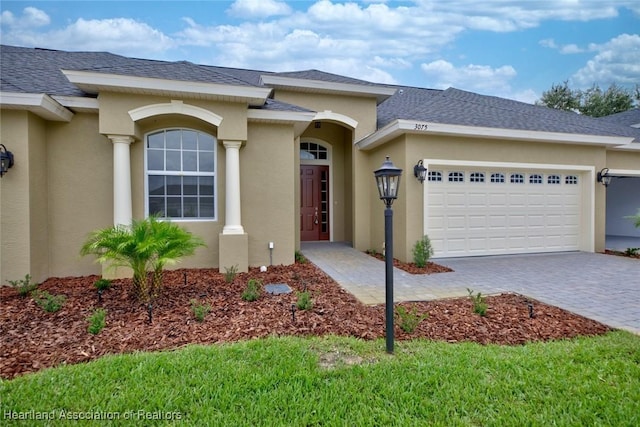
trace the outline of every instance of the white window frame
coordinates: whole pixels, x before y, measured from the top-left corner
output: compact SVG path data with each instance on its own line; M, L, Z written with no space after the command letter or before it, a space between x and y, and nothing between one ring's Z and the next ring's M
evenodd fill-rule
M216 136L201 130L185 127L169 127L167 128L157 129L147 133L144 136L144 201L145 217L150 216L149 207L149 176L177 176L182 178L191 176L196 177L213 177L213 217L178 217L164 216L159 218L165 220L170 220L174 222L214 222L218 221L218 207L219 203L218 180L217 172L218 168L218 140ZM167 171L165 166L165 170L149 170L148 159L148 138L153 135L163 132L172 131L177 130L188 131L206 135L213 138L213 156L214 172L188 171ZM181 200L192 195L188 195L180 194ZM181 160L184 149L180 148ZM199 198L199 194L194 196ZM196 152L200 152L199 148ZM164 150L166 153L166 146Z

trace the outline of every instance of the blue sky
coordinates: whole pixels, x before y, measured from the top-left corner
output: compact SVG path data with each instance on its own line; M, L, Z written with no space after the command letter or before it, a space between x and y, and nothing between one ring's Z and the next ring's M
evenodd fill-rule
M184 60L197 63L272 71L316 69L376 82L434 88L454 87L479 93L533 102L553 85L568 81L571 88L586 89L595 84L605 88L614 83L629 89L640 83L640 1L636 0L471 0L361 1L315 0L284 1L276 0L196 1L2 1L0 5L0 40L3 44L66 50L105 51L134 57L175 61Z

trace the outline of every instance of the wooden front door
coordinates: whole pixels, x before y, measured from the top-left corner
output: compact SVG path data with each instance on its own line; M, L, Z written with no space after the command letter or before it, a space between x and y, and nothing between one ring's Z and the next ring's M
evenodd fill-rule
M306 241L329 240L329 166L305 165L300 165L300 189L301 193L300 220L300 237L301 241Z

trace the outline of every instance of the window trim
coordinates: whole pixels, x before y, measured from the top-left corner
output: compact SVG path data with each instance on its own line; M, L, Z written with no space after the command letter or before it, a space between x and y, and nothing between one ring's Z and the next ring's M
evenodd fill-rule
M170 176L187 177L213 177L213 217L174 217L168 216L158 217L162 220L169 220L173 222L219 222L218 208L219 204L218 177L218 139L215 135L202 130L186 127L168 127L164 128L156 129L145 133L143 141L144 147L143 151L144 163L144 210L145 218L150 217L149 206L149 176L159 176L166 177ZM148 159L148 138L152 135L173 130L188 131L206 135L213 139L214 172L186 171L167 171L165 166L165 171L157 170L149 170ZM181 193L179 198L183 199L186 196ZM180 153L183 153L184 149L180 148ZM166 145L164 151L166 154ZM199 148L196 152L200 152ZM186 195L188 197L193 195Z

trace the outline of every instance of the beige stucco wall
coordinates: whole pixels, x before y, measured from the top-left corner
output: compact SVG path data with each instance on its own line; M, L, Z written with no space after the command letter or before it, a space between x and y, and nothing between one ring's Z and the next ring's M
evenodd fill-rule
M289 91L279 89L274 94L275 99L303 107L313 111L320 112L329 111L344 115L357 121L358 125L354 131L354 139L358 140L375 131L377 114L376 107L376 99L373 97L361 97L326 94L313 94Z
M636 170L640 170L640 151L624 151L608 150L606 153L606 167L612 169ZM640 142L638 145L640 148Z
M7 280L14 280L21 279L27 274L31 273L30 235L29 204L29 113L21 111L2 110L0 117L0 143L4 144L15 156L15 165L0 180L0 240L2 244L0 248L0 279L2 285L7 284Z
M134 135L140 140L146 131L145 127L133 122L128 112L137 108L158 104L167 104L174 100L181 101L186 104L205 109L223 118L217 131L218 139L239 140L245 141L247 137L247 105L242 103L228 103L190 99L177 99L165 97L136 95L104 92L99 95L100 111L100 119L99 132L105 135ZM147 118L147 123L161 120L163 116Z
M113 226L113 147L109 139L98 133L98 114L76 114L70 123L49 122L47 129L47 149L48 161L50 244L49 248L50 266L50 275L55 277L100 274L102 270L93 257L79 257L79 251L91 230Z
M295 183L299 178L299 170L296 170L294 136L292 126L260 123L252 123L249 128L249 138L245 146L240 149L242 221L245 231L249 237L249 262L250 266L270 265L268 242L274 242L273 265L294 263L296 227L295 217L296 211L296 200Z

